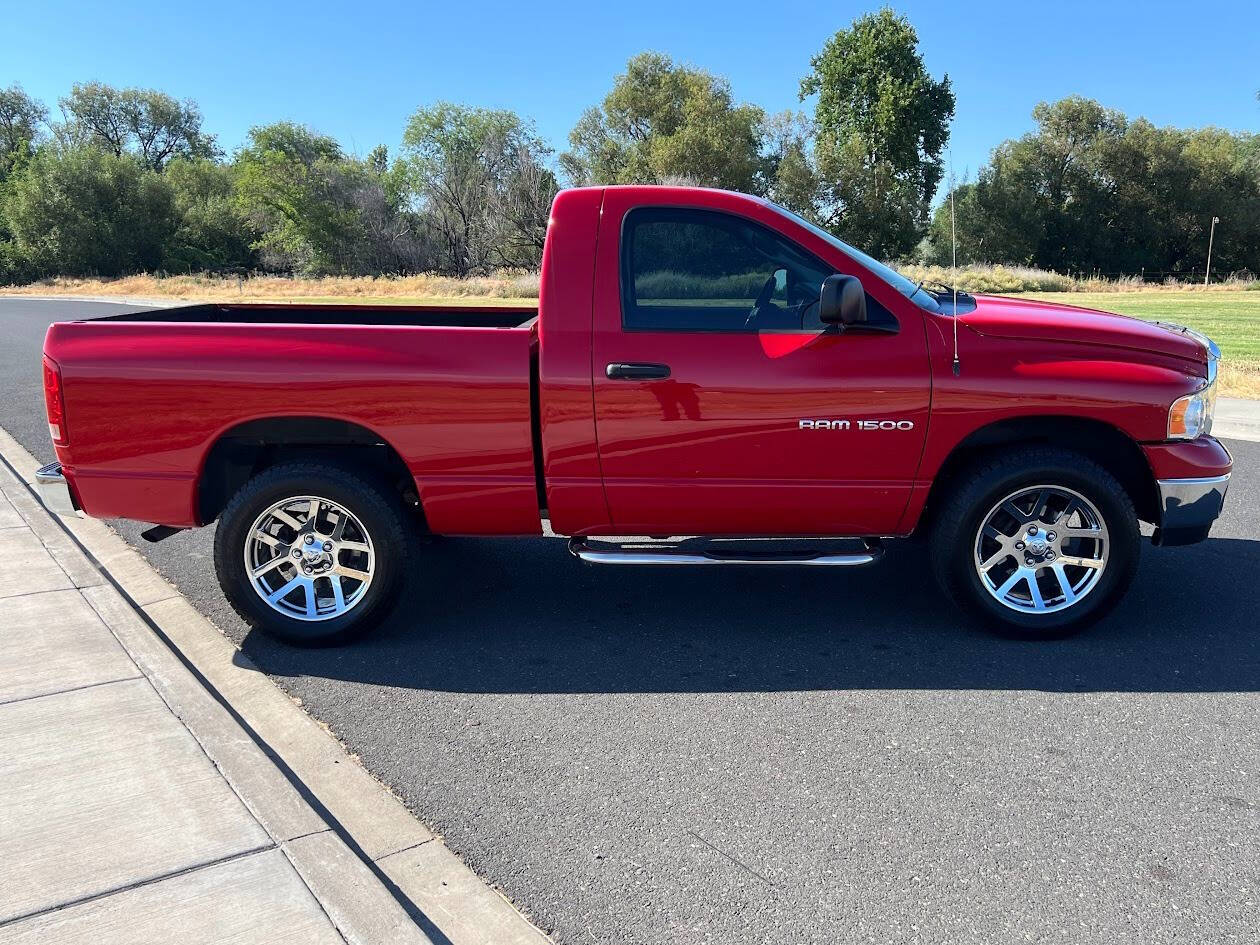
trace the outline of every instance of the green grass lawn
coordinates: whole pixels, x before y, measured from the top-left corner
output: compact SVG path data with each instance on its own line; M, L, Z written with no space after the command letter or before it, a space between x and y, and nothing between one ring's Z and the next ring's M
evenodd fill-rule
M1030 293L1020 297L1029 297L1184 325L1207 334L1220 346L1224 360L1260 362L1260 291L1222 291L1214 292L1154 290L1147 292L1060 293Z

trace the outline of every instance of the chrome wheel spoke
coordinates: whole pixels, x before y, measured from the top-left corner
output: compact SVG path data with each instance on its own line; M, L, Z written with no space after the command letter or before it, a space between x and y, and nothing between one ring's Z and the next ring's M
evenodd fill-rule
M1035 610L1045 610L1046 604L1041 592L1037 579L1036 572L1031 572L1027 579L1032 605Z
M1066 576L1064 565L1060 561L1053 564L1051 570L1055 576L1060 589L1060 593L1063 597L1066 603L1072 603L1076 598L1076 594L1069 579Z
M1103 559L1075 556L1063 555L1058 558L1058 564L1066 566L1074 566L1083 568L1100 570L1104 567L1105 563Z
M266 600L273 605L287 596L295 588L301 584L303 580L301 575L297 575L266 596Z
M256 540L261 542L273 548L283 544L282 540L266 532L256 528L252 537Z
M1008 501L1001 506L1002 511L1004 511L1010 516L1015 519L1018 523L1023 524L1029 521L1030 517L1016 506L1013 502Z
M367 572L359 570L342 565L339 565L334 568L334 574L347 577L355 580L365 582L370 579L371 575Z
M280 565L290 561L286 551L282 553L258 566L251 571L251 578L257 578Z
M1000 598L1005 596L1017 585L1028 578L1024 568L1019 568L999 587L995 590L995 594Z
M981 564L980 565L981 570L987 572L1007 558L1011 556L1012 553L1004 547Z
M303 522L282 509L277 509L272 512L272 517L288 526L295 531L300 533L303 529Z
M321 496L298 495L277 502L257 517L245 540L244 563L255 593L272 609L289 618L305 621L321 621L340 616L358 605L369 591L376 568L376 549L363 523L348 508ZM288 564L293 570L290 578L282 566ZM324 591L323 580L327 581L330 591Z

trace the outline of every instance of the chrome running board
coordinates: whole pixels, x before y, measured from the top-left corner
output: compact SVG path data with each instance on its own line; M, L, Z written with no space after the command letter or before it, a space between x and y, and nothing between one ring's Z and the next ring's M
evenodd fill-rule
M853 567L869 565L881 559L885 551L877 539L864 539L865 550L858 552L829 552L807 551L798 553L768 552L703 551L682 550L668 547L657 549L640 546L629 549L611 544L608 548L593 548L585 537L570 538L568 545L570 552L584 562L603 565L667 565L671 566L718 565L761 565L827 567Z

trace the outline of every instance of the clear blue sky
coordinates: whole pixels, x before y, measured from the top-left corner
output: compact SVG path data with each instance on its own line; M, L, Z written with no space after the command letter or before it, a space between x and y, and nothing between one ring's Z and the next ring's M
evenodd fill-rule
M52 107L75 81L98 80L120 86L154 87L201 104L207 128L229 152L241 143L251 125L282 119L297 120L334 136L353 152L364 154L379 142L396 148L407 116L418 106L441 99L511 109L534 119L540 134L559 150L583 108L599 102L630 55L651 48L730 78L735 96L773 111L797 106L798 82L827 36L879 3L815 3L802 0L545 3L415 2L384 0L357 4L260 0L57 2L0 0L0 87L16 81ZM958 179L981 166L996 143L1029 130L1032 105L1076 92L1159 123L1260 131L1260 2L1150 2L959 2L894 4L917 28L929 70L951 76L958 100L952 147Z

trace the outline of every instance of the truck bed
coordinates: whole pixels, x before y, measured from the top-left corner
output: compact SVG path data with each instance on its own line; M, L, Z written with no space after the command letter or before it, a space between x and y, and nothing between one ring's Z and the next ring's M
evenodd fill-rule
M273 324L346 325L377 325L423 327L522 328L537 317L537 306L471 306L269 303L210 303L156 309L89 319L95 322L128 322Z
M301 425L305 418L328 418L392 448L413 477L430 527L436 532L456 534L531 534L540 529L532 431L531 391L538 349L534 308L245 304L184 306L52 325L44 349L62 372L68 442L56 449L83 509L93 516L130 518L175 526L203 524L206 517L198 501L198 479L214 445L227 436L250 435L260 422Z

